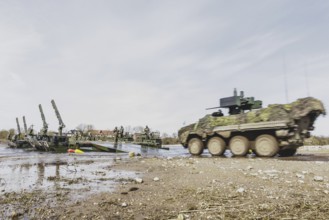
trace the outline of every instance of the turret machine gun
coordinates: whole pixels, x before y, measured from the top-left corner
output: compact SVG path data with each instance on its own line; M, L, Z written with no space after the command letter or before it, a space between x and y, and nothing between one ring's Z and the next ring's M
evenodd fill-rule
M228 108L229 110L229 115L234 115L242 113L247 110L251 111L253 109L258 109L262 108L262 101L258 100L255 100L254 97L244 97L244 93L245 92L241 91L239 97L235 88L234 90L234 94L233 96L219 99L219 103L220 105L219 107L207 108L206 110L221 108ZM223 116L223 114L221 110L218 111L213 113L212 116L217 117Z

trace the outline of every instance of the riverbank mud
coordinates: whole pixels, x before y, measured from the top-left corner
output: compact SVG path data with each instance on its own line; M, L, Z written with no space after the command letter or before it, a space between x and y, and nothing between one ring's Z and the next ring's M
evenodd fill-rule
M242 158L222 157L211 157L207 155L200 157L192 157L173 153L169 156L147 156L130 158L126 155L101 154L80 156L59 154L52 159L47 156L43 156L31 154L31 157L20 156L0 158L1 174L0 215L5 219L302 219L327 219L329 212L329 155L325 149L311 151L313 148L301 148L296 156L283 159L278 157L266 159L251 156ZM15 182L19 182L19 178L28 180L23 182L19 188L11 186ZM9 173L13 174L12 182L7 182L10 177ZM6 178L1 177L4 173L8 173Z

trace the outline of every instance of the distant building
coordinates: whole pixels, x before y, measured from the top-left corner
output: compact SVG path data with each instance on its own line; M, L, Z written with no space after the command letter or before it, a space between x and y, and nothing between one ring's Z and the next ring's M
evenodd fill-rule
M92 130L89 132L93 135L96 135L109 136L113 137L114 135L114 134L112 130Z

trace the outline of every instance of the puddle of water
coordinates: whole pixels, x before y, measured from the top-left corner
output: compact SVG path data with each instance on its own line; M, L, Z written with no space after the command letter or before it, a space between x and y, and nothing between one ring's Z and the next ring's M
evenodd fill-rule
M110 191L114 189L118 181L128 181L137 177L136 173L128 171L117 171L111 168L114 163L114 159L119 155L106 153L90 153L81 155L59 154L33 152L21 154L21 150L13 149L7 149L4 157L0 157L0 194L11 192L19 192L23 191L27 192L35 190L40 190L52 192L63 189L76 192L84 192L83 194L73 193L75 198L83 197L96 192ZM2 153L5 151L0 148ZM124 157L128 155L120 155Z
M32 151L28 151L21 149L13 149L0 145L0 194L11 192L17 192L39 190L54 192L64 189L73 192L84 192L82 193L70 193L75 199L97 192L112 191L118 182L129 181L137 177L136 173L128 171L118 171L111 168L118 156L123 159L128 158L128 153L90 152L78 155L73 154ZM187 150L179 145L170 147L170 150L166 150L153 148L143 148L137 145L129 144L125 144L124 147L142 155L146 157L186 157L190 156Z

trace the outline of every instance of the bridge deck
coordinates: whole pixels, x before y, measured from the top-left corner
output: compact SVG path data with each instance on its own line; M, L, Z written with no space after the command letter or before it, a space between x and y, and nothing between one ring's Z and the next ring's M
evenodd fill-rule
M118 143L117 146L112 142L89 141L88 141L83 141L85 142L79 142L78 144L80 149L84 151L102 151L107 152L122 153L126 153L133 152L136 154L141 154L141 155L145 154L149 154L153 152L155 153L164 150L169 150L169 148L158 148L143 146L138 145L130 143Z

